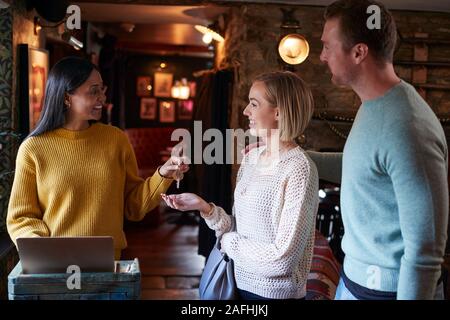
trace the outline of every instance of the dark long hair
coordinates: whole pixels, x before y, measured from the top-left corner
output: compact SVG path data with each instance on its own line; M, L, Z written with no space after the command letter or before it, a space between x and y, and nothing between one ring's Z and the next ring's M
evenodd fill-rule
M66 57L57 62L50 71L46 85L43 110L36 128L27 137L37 136L49 131L62 127L65 121L65 114L67 108L64 102L66 93L72 94L79 87L88 79L93 70L97 70L96 66L87 60L79 57Z

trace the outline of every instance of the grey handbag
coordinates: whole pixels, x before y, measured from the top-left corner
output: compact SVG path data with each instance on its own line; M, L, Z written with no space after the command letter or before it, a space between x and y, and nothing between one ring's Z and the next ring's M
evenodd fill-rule
M234 265L233 260L228 257L227 255L220 252L220 243L221 237L219 237L209 256L200 280L199 288L200 300L231 300L238 299L238 293L234 275ZM232 226L231 231L235 231L235 225L234 218L232 215Z

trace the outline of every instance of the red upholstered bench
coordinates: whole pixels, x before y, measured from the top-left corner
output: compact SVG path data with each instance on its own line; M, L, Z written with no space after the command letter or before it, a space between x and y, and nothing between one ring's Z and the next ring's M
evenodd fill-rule
M155 172L156 168L162 164L161 156L160 152L166 150L167 147L174 146L176 142L171 141L171 134L177 128L169 127L159 127L157 128L130 128L125 130L126 135L127 135L132 146L133 146L137 161L139 170L139 175L144 178L150 176Z
M177 142L171 141L171 134L177 128L169 127L155 127L153 128L129 128L124 130L134 150L138 166L138 170L139 176L145 179L150 176L156 171L157 167L163 164L161 152L167 150L167 147L174 146ZM147 214L143 221L138 223L141 225L146 226L157 226L160 224L161 218L158 207Z
M334 256L326 238L318 231L316 229L311 269L307 281L307 291L306 300L334 300L336 290L340 276L340 270L341 266Z

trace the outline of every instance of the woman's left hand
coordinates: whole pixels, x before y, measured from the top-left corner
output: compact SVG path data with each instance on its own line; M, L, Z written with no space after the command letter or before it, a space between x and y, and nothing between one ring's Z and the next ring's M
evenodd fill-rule
M161 195L163 199L169 207L182 211L187 211L198 210L206 215L212 209L210 204L209 204L203 199L197 195L192 193L183 193L181 194L174 194L170 195L162 194Z

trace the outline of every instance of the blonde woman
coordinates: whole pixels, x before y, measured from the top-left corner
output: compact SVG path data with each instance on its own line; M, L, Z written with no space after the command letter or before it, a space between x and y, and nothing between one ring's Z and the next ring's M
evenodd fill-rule
M231 217L223 209L191 193L186 193L175 195L163 195L164 200L170 207L180 210L199 210L209 227L215 231L217 236L223 235L221 240L222 250L235 262L235 277L241 298L245 300L274 299L303 299L306 294L306 284L312 257L316 214L318 205L318 176L316 167L304 150L296 144L295 139L303 133L311 118L313 111L313 98L311 92L303 80L292 72L274 72L261 75L255 79L249 93L249 102L243 113L248 118L251 134L261 138L265 145L251 150L245 157L238 173L235 191L233 213L236 220L236 231L230 233Z

